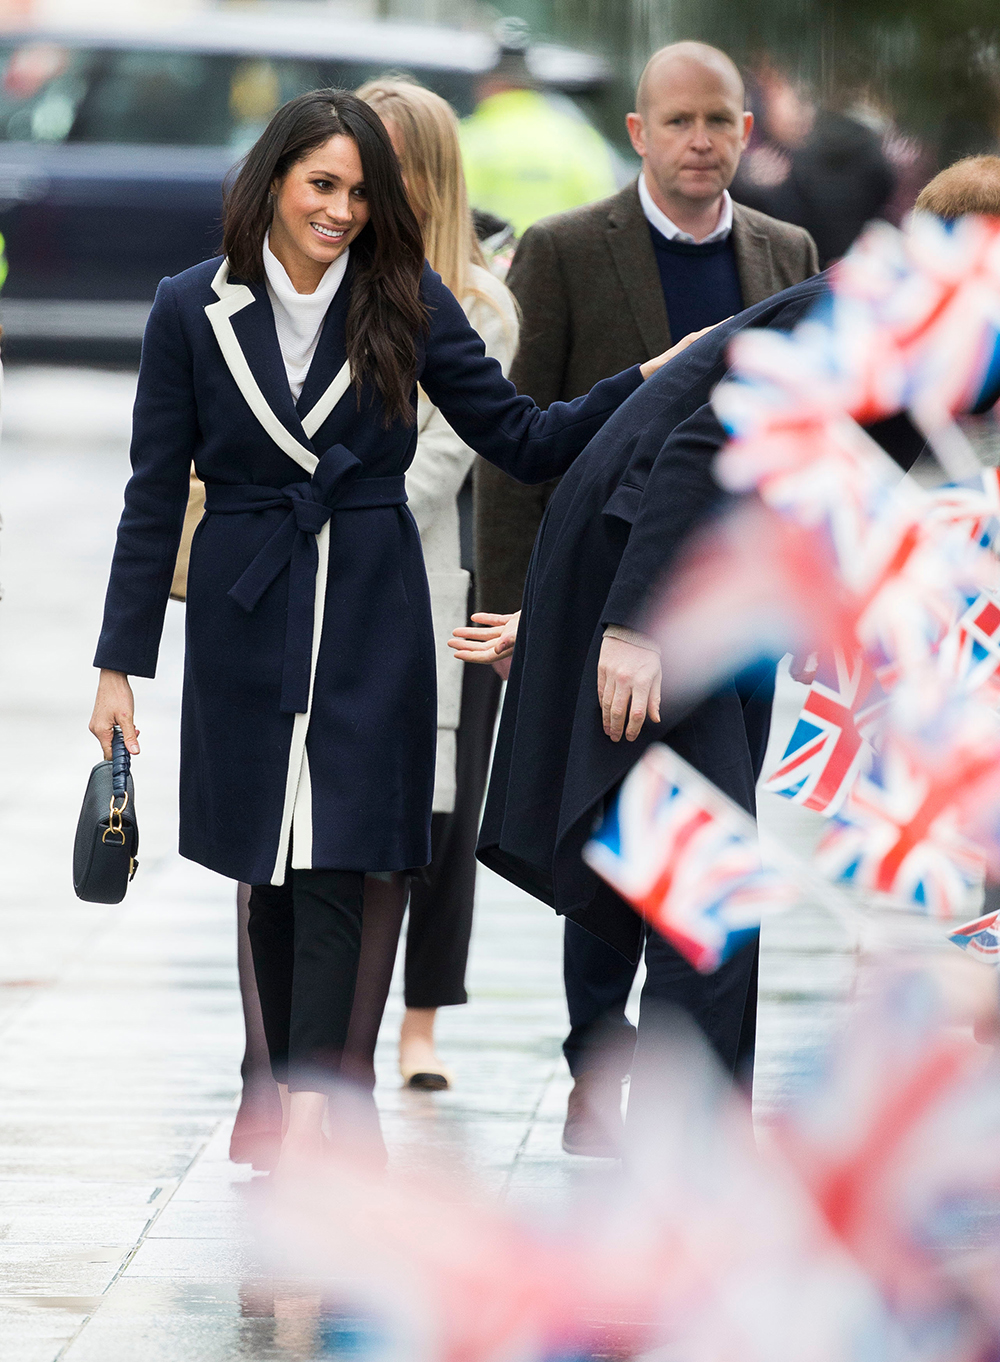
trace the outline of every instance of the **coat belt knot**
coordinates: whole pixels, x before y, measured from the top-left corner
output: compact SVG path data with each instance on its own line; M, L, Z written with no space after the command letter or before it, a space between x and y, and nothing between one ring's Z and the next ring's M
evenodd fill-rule
M208 484L206 488L206 512L212 514L243 514L282 508L288 512L227 594L242 608L250 613L286 566L289 570L288 603L280 708L282 713L305 713L310 701L317 569L319 561L317 537L336 510L358 510L406 504L404 475L363 479L356 477L362 463L342 445L335 445L322 456L311 479L278 489L253 485Z

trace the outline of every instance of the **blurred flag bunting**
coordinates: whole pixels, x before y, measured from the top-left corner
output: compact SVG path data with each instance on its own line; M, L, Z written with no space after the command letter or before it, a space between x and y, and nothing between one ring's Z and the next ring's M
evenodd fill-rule
M976 919L959 927L949 936L949 940L972 956L988 964L997 965L1000 961L1000 929L997 924L1000 913L994 912Z
M699 970L710 973L753 935L766 911L789 906L795 895L789 883L761 864L755 823L752 818L667 746L654 743L625 779L617 799L584 851L584 860Z
M893 740L873 762L872 772L858 777L841 814L836 817L816 849L815 862L820 872L862 888L907 901L929 915L944 919L960 915L968 894L981 880L985 859L978 846L964 836L958 805L963 793L980 785L991 757L984 751L982 760L956 752L945 775L929 770L906 744Z
M831 817L843 803L870 748L865 736L871 734L887 699L871 668L860 655L849 660L841 650L820 655L820 665L779 765L763 784L766 790Z

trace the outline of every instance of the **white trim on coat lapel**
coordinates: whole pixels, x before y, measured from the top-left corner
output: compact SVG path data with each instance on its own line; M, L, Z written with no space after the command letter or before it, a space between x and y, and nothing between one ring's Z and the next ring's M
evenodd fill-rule
M311 409L302 419L302 426L307 436L312 439L351 385L351 375L349 361L345 361L329 386Z
M231 322L232 316L257 300L251 289L245 285L236 285L228 283L229 263L225 258L211 283L219 301L205 306L205 312L214 332L224 359L247 404L265 431L280 448L311 476L319 461L315 453L295 438L277 417L261 391L240 345ZM317 407L327 399L325 393Z

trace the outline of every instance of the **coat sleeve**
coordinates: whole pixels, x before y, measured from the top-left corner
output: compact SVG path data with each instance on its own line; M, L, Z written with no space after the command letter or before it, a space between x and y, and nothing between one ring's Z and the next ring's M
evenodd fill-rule
M470 325L460 305L434 272L426 267L422 292L430 316L421 381L427 395L460 437L480 455L524 483L538 483L563 473L616 408L643 383L639 365L595 385L588 394L569 403L558 402L543 412L528 397L518 395L513 385L504 377L498 362L487 357L482 340Z
M657 587L688 535L729 499L712 474L712 465L727 436L708 403L678 425L665 440L652 465L626 545L602 613L601 624L642 627L651 592Z
M133 472L125 491L125 504L118 531L95 666L147 677L154 677L160 639L188 497L190 470L198 435L190 352L182 330L171 280L165 278L159 286L144 335L133 422L130 456Z
M406 487L409 506L422 537L444 511L454 510L455 502L475 458L475 452L455 432L439 409L422 402L418 408L418 440L413 460L406 474ZM516 341L516 317L505 318L490 304L477 299L468 316L482 338L487 354L497 359L506 374Z

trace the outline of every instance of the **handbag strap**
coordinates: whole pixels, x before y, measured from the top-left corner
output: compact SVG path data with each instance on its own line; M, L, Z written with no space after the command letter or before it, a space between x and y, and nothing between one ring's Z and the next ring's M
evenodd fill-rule
M112 742L112 785L114 800L123 800L127 798L127 781L130 771L130 755L126 747L121 729L117 725L113 727Z

